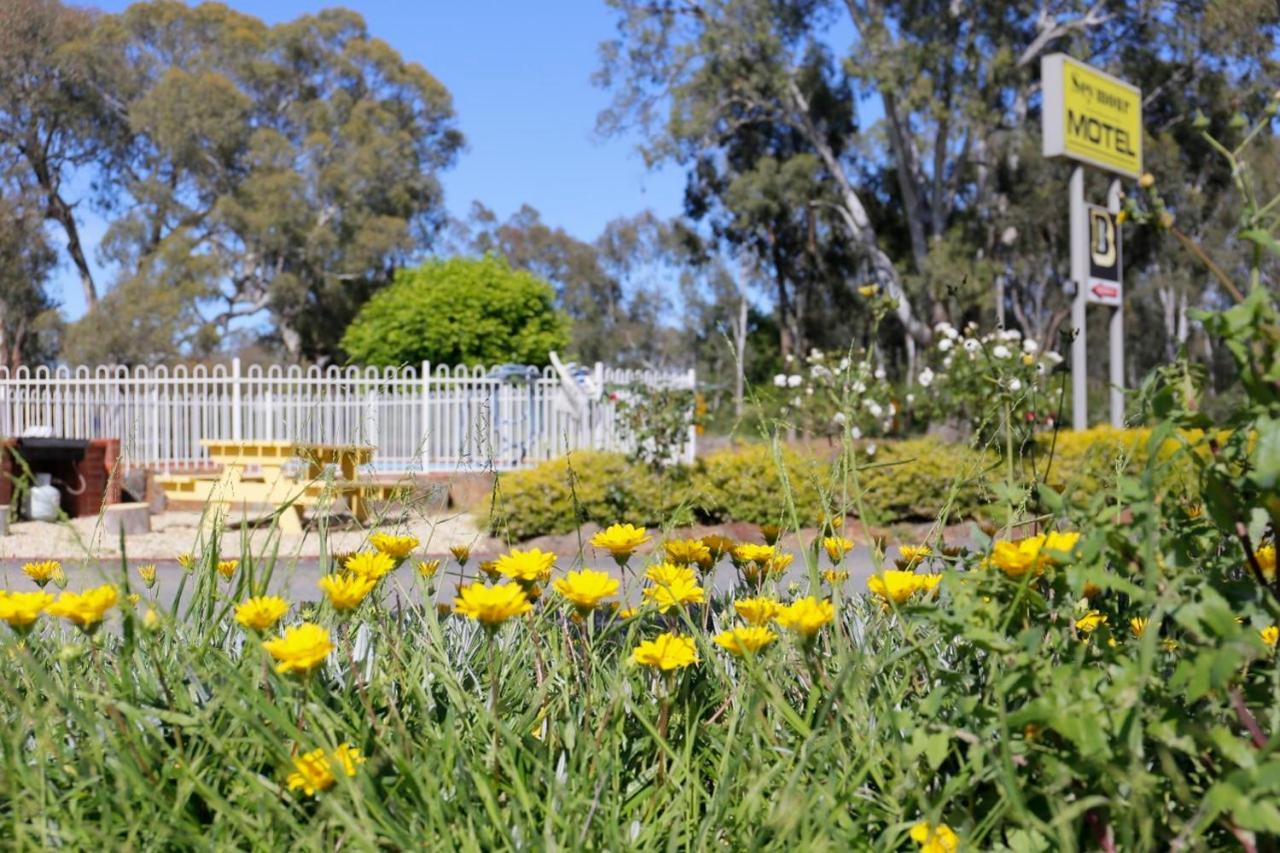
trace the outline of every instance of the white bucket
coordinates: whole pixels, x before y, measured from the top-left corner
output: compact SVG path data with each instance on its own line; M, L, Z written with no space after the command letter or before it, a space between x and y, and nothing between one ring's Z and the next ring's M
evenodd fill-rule
M36 478L36 484L30 489L27 516L33 520L46 521L53 521L57 519L60 507L60 494L58 489L51 484L51 475L46 473L37 473Z

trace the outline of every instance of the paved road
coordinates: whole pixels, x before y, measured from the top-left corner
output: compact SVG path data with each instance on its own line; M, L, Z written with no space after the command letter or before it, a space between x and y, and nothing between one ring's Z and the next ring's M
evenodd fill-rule
M280 558L277 562L268 590L294 601L316 600L322 595L315 584L322 573L320 562L313 558ZM120 581L121 563L115 561L93 564L64 562L64 568L69 580L68 589L76 590L102 583ZM846 556L844 568L851 572L846 589L852 592L862 592L873 568L870 552L865 546L858 546ZM175 561L156 561L158 580L155 592L162 603L170 603L183 575L183 570ZM22 561L0 560L0 589L27 590L37 588L21 571ZM438 584L441 601L449 600L460 578L456 563L446 554L441 557L444 563ZM411 567L405 565L389 580L392 593L415 597L420 594ZM736 573L727 560L721 560L713 576L712 589L717 592L729 591L735 583ZM794 562L783 578L783 588L792 581L803 585L808 580L805 558L794 549L789 549L795 556ZM611 558L598 559L588 548L586 567L607 571L620 578L622 574ZM144 561L131 561L130 583L135 590L146 593L134 569ZM467 566L466 578L474 577L477 563L494 555L474 555ZM584 567L562 559L556 572ZM630 600L638 597L639 582L627 583ZM653 558L642 558L634 561L640 572ZM825 553L818 562L820 570L829 566ZM189 595L194 583L189 578L184 595Z

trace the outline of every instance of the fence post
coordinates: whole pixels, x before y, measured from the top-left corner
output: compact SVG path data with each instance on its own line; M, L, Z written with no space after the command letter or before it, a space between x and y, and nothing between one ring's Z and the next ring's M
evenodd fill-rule
M429 445L430 427L431 363L424 360L422 364L421 433L420 442L421 464L423 473L429 471L430 460Z
M238 442L242 439L241 411L242 401L241 376L241 362L239 357L234 357L232 361L231 390L231 399L232 405L231 418L232 440Z

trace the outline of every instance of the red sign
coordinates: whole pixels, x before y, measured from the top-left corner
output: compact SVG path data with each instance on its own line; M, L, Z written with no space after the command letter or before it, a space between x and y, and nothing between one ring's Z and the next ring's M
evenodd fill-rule
M1091 289L1092 294L1101 299L1115 299L1119 294L1118 288L1110 285L1094 284Z

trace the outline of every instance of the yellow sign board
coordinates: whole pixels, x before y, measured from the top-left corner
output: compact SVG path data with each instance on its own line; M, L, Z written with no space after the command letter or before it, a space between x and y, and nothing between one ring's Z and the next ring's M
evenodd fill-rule
M1042 114L1044 155L1050 157L1062 156L1096 166L1107 171L1137 178L1142 174L1142 102L1140 89L1062 54L1051 54L1041 59L1043 101Z

